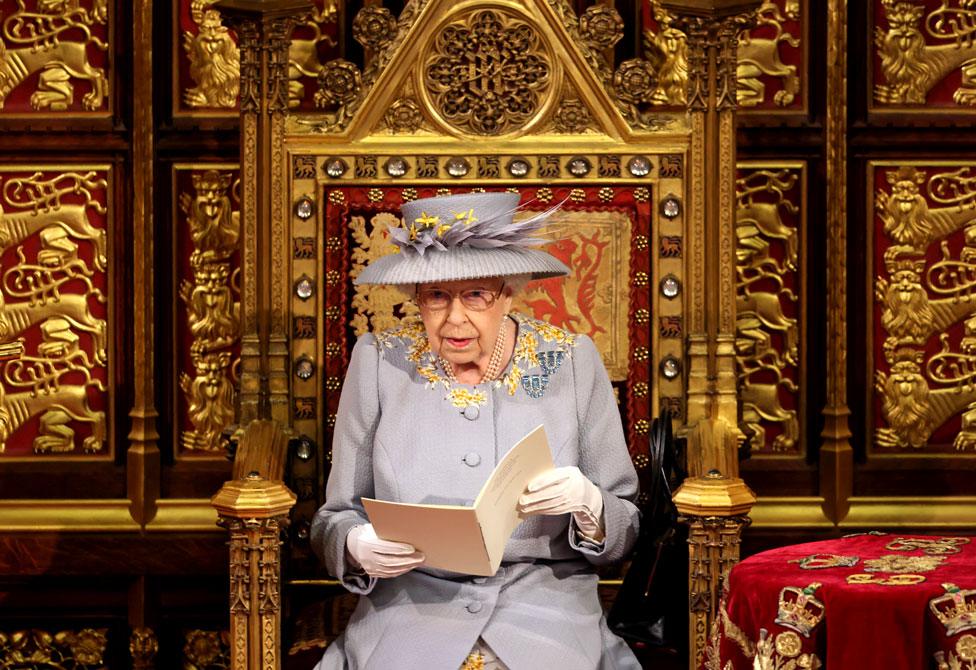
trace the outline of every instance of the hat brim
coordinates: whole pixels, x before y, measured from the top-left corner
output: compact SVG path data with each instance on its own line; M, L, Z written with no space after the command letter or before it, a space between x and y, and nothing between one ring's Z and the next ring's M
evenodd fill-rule
M410 251L387 255L371 262L354 281L355 285L368 284L404 285L518 275L529 275L533 279L544 279L569 275L570 269L550 254L540 250L521 247L508 246L499 248L456 247L446 251L429 248L423 256Z

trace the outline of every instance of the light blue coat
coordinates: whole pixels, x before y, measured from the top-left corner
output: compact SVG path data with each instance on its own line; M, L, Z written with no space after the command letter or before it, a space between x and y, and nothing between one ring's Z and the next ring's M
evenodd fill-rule
M326 504L318 511L311 529L312 545L327 567L351 592L363 594L345 632L328 648L318 668L359 670L402 669L457 670L480 636L511 670L585 670L640 667L627 645L608 630L598 598L596 567L619 561L628 555L638 533L637 477L625 443L620 417L608 377L593 341L518 315L519 328L516 352L499 384L451 386L431 356L421 325L361 337L354 347L337 415ZM362 496L411 503L472 504L486 478L507 450L538 424L544 423L556 466L575 465L603 491L606 537L601 546L579 541L570 515L532 516L518 527L506 547L501 569L491 578L473 577L422 567L393 579L373 579L353 573L345 558L345 537L352 527L368 522L360 501ZM484 393L480 399L465 401L458 389Z

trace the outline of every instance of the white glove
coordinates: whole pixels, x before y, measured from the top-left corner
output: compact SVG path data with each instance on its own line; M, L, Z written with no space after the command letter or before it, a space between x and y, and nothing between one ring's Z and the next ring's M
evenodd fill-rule
M355 567L363 569L370 577L383 578L392 578L405 573L421 565L426 557L409 544L384 540L377 536L371 524L355 526L347 535L346 542L347 555Z
M519 499L519 511L526 515L540 514L553 515L572 513L580 532L595 543L604 540L603 499L600 489L594 484L575 466L567 466L553 469L538 476L529 483L525 492Z

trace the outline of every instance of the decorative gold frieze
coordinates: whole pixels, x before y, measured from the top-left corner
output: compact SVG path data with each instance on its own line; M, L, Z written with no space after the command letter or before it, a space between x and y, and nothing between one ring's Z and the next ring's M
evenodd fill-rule
M936 86L958 70L960 74L958 88L952 93L952 103L961 106L976 106L976 10L968 0L943 0L938 8L929 11L925 5L905 0L881 0L881 16L876 17L875 34L875 48L881 62L874 90L874 102L881 107L899 107L909 105L950 106L949 100L930 100L930 95Z
M86 628L76 631L66 630L53 634L40 629L26 629L8 633L0 632L0 670L16 670L22 668L69 668L73 670L105 670L104 659L107 642L107 628Z
M799 269L803 213L802 167L755 167L742 163L736 185L736 240L736 356L743 420L753 433L752 449L757 452L771 450L775 452L794 451L799 446L800 428L798 409L801 405L797 382L800 378L800 326L798 314L802 297L794 290L800 282ZM774 428L773 435L766 437L769 428Z
M179 198L180 210L186 218L193 249L188 259L194 280L184 279L180 287L180 295L187 309L187 320L191 341L189 346L193 373L183 372L180 376L180 387L186 399L191 429L182 432L181 443L184 449L211 451L223 449L222 430L234 421L234 400L233 349L239 341L239 297L231 279L233 274L232 257L237 252L240 229L239 216L232 201L233 173L210 169L192 172L193 193L181 192Z
M0 40L0 110L17 89L26 82L33 82L36 87L29 100L30 110L71 111L75 104L76 88L78 81L83 81L81 103L84 112L105 111L109 94L109 81L104 69L92 63L105 60L109 47L108 41L110 16L109 3L104 0L38 1L33 8L21 0L16 8L2 16L3 24Z
M425 131L466 137L509 136L539 128L551 133L573 133L619 129L610 117L623 115L623 122L638 130L663 131L681 122L682 118L651 113L649 97L656 86L656 69L647 61L638 58L617 73L616 83L608 56L621 34L619 14L610 6L594 5L579 17L565 0L549 0L549 9L501 2L489 8L458 6L443 1L427 11L425 25L413 25L428 1L408 3L392 27L391 18L372 9L363 25L383 36L373 40L376 49L369 49L363 71L345 69L341 99L328 91L329 82L320 77L317 101L324 114L290 119L289 128L299 133L344 133L353 117L361 114L376 134ZM387 110L401 100L417 100L425 120L408 108L383 115L375 110ZM395 60L410 64L387 77L388 65ZM597 83L602 89L594 97L583 82ZM367 96L376 99L369 109L362 109ZM374 90L374 84L384 76L384 90ZM583 100L607 103L587 108ZM550 22L553 10L561 26ZM583 67L597 74L575 72ZM417 38L406 42L408 33Z

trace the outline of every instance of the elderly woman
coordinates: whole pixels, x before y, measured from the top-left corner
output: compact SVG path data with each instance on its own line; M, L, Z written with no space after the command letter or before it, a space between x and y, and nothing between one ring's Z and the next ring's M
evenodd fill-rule
M592 340L510 311L514 291L527 280L566 275L569 269L549 254L528 247L528 235L542 224L549 212L513 223L519 197L509 193L484 193L431 198L403 204L403 226L389 231L400 252L372 262L356 283L391 284L413 293L422 320L381 334L364 334L354 346L336 420L327 500L312 523L312 546L349 591L363 595L345 631L326 651L318 669L430 669L485 668L585 670L640 667L629 648L608 630L598 598L596 568L626 557L638 533L637 483L608 376ZM411 545L378 539L362 507L361 496L408 503L471 504L504 452L540 423L544 423L556 468L532 480L518 503L525 519L507 543L501 567L493 577L475 577L424 567L424 556Z

